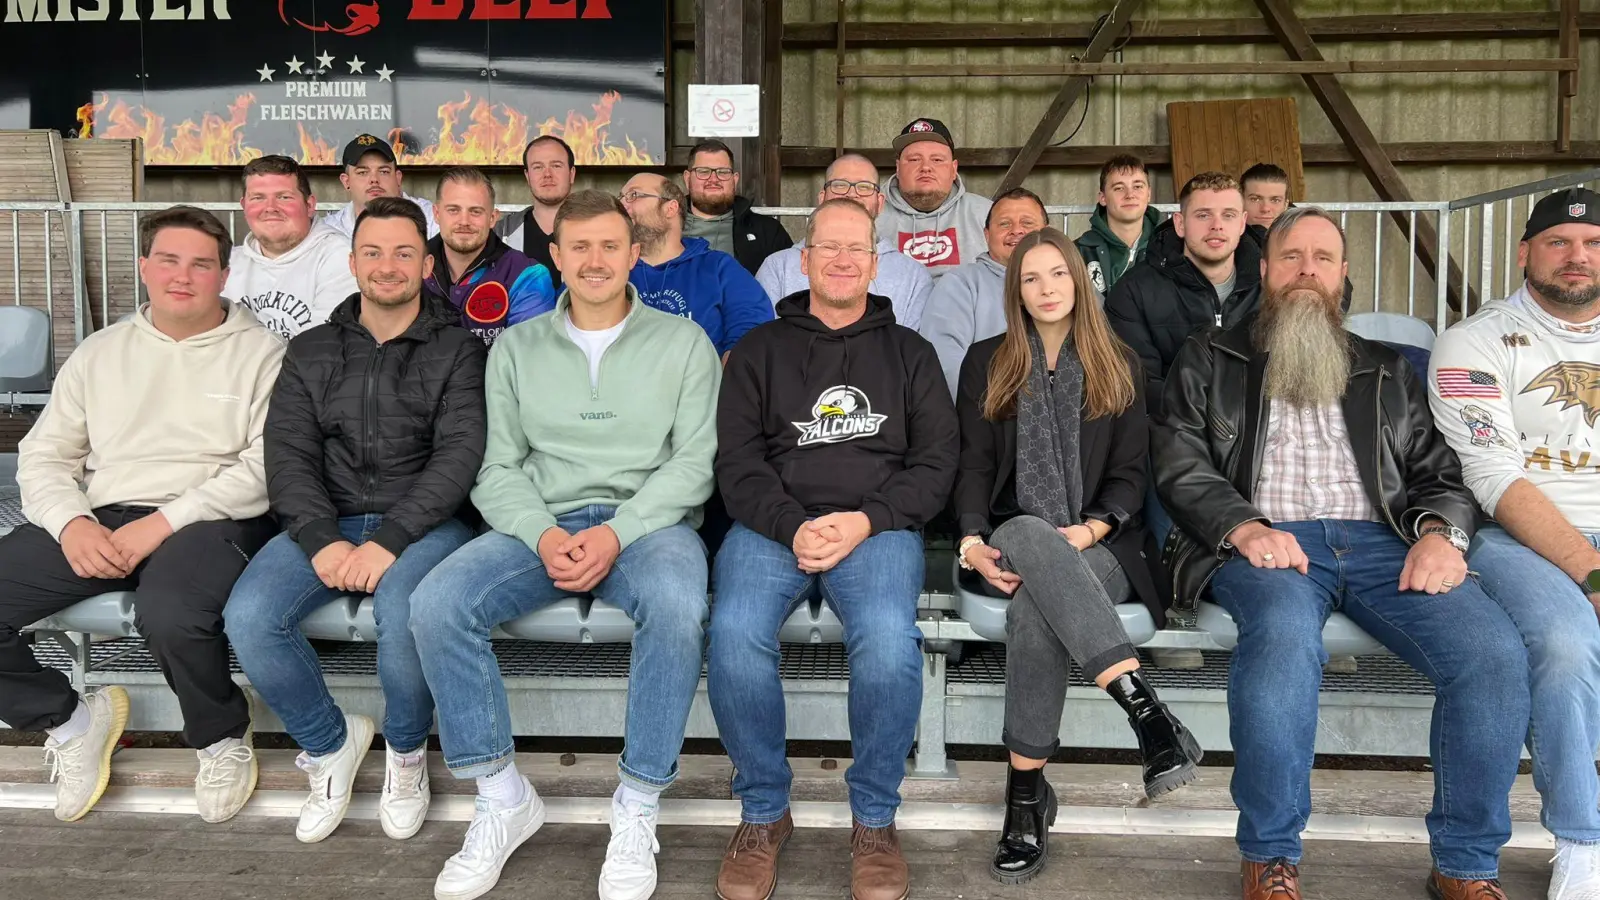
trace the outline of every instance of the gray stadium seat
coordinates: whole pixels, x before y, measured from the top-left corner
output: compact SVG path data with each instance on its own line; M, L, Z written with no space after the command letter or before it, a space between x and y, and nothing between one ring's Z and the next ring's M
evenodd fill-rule
M1390 651L1360 628L1343 613L1333 613L1323 628L1324 649L1330 657L1348 657L1382 655L1390 655ZM1230 615L1217 604L1202 601L1197 607L1197 623L1200 629L1209 632L1218 644L1231 651L1238 644L1238 630Z
M49 391L52 380L52 342L50 318L43 310L19 305L0 306L0 393L40 393Z
M134 636L133 592L109 592L83 600L64 610L33 625L33 630L42 630L85 633L121 637Z
M956 586L958 615L980 636L992 642L1004 642L1006 638L1006 620L1010 600L988 596L963 584L963 575L971 575L960 568L957 561L954 582ZM1151 613L1142 603L1128 602L1116 605L1116 610L1132 645L1137 646L1145 644L1153 638L1157 630Z
M1346 318L1345 326L1348 331L1370 340L1406 345L1431 351L1436 337L1433 325L1422 319L1403 314L1380 312L1354 314Z

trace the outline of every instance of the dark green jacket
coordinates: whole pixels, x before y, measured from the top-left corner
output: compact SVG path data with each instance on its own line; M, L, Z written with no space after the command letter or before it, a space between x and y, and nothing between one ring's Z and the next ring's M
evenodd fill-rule
M1146 209L1143 229L1136 246L1131 250L1114 232L1109 225L1105 205L1099 205L1092 216L1090 229L1076 239L1075 244L1083 257L1096 290L1104 297L1119 278L1144 259L1152 236L1166 216L1153 206Z

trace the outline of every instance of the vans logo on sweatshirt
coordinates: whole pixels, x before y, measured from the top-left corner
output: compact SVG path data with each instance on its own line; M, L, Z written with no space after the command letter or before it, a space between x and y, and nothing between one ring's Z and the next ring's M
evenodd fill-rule
M901 252L926 266L955 266L961 263L956 228L949 228L942 231L906 232L898 232L898 245Z
M841 385L828 388L822 392L812 409L813 420L806 422L791 422L801 433L797 446L804 447L819 444L832 444L876 435L887 416L872 413L869 399L863 391L852 386Z
M251 296L241 296L236 299L253 312L260 323L286 341L312 325L312 312L309 306L291 293L274 290Z

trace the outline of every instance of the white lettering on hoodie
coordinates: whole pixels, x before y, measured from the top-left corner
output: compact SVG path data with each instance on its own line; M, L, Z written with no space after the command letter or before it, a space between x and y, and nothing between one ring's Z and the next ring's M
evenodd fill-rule
M62 366L40 419L20 444L17 475L24 515L57 539L67 524L101 506L119 504L156 507L165 515L174 531L199 521L252 518L268 511L262 438L268 405L285 346L243 306L233 302L222 325L182 341L173 340L150 324L147 305L128 321L120 322L86 338Z
M230 256L229 276L222 295L247 307L263 325L286 341L313 325L325 323L334 309L358 289L349 262L351 249L348 238L333 230L315 227L295 248L275 258L266 257L252 234Z

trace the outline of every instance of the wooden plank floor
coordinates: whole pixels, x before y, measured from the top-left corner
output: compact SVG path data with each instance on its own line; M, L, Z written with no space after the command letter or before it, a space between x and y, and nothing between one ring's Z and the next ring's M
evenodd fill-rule
M212 827L191 816L96 813L78 823L63 826L45 811L0 810L0 895L18 900L93 900L130 897L154 900L429 900L439 864L459 847L466 823L430 822L416 838L403 844L386 839L376 822L348 822L326 842L308 847L294 841L291 820L249 817ZM948 831L910 831L902 835L913 871L914 897L947 900L1228 900L1240 896L1231 839L1055 835L1050 868L1029 886L1007 888L992 881L986 872L992 834ZM1429 865L1426 845L1323 842L1309 846L1303 880L1307 897L1316 900L1400 900L1425 897L1422 884ZM593 899L607 832L599 826L549 825L518 851L490 898ZM848 834L842 830L800 830L785 851L777 900L848 900ZM706 899L730 828L663 827L658 900ZM1547 851L1511 850L1503 856L1503 882L1512 900L1543 898L1548 880Z

